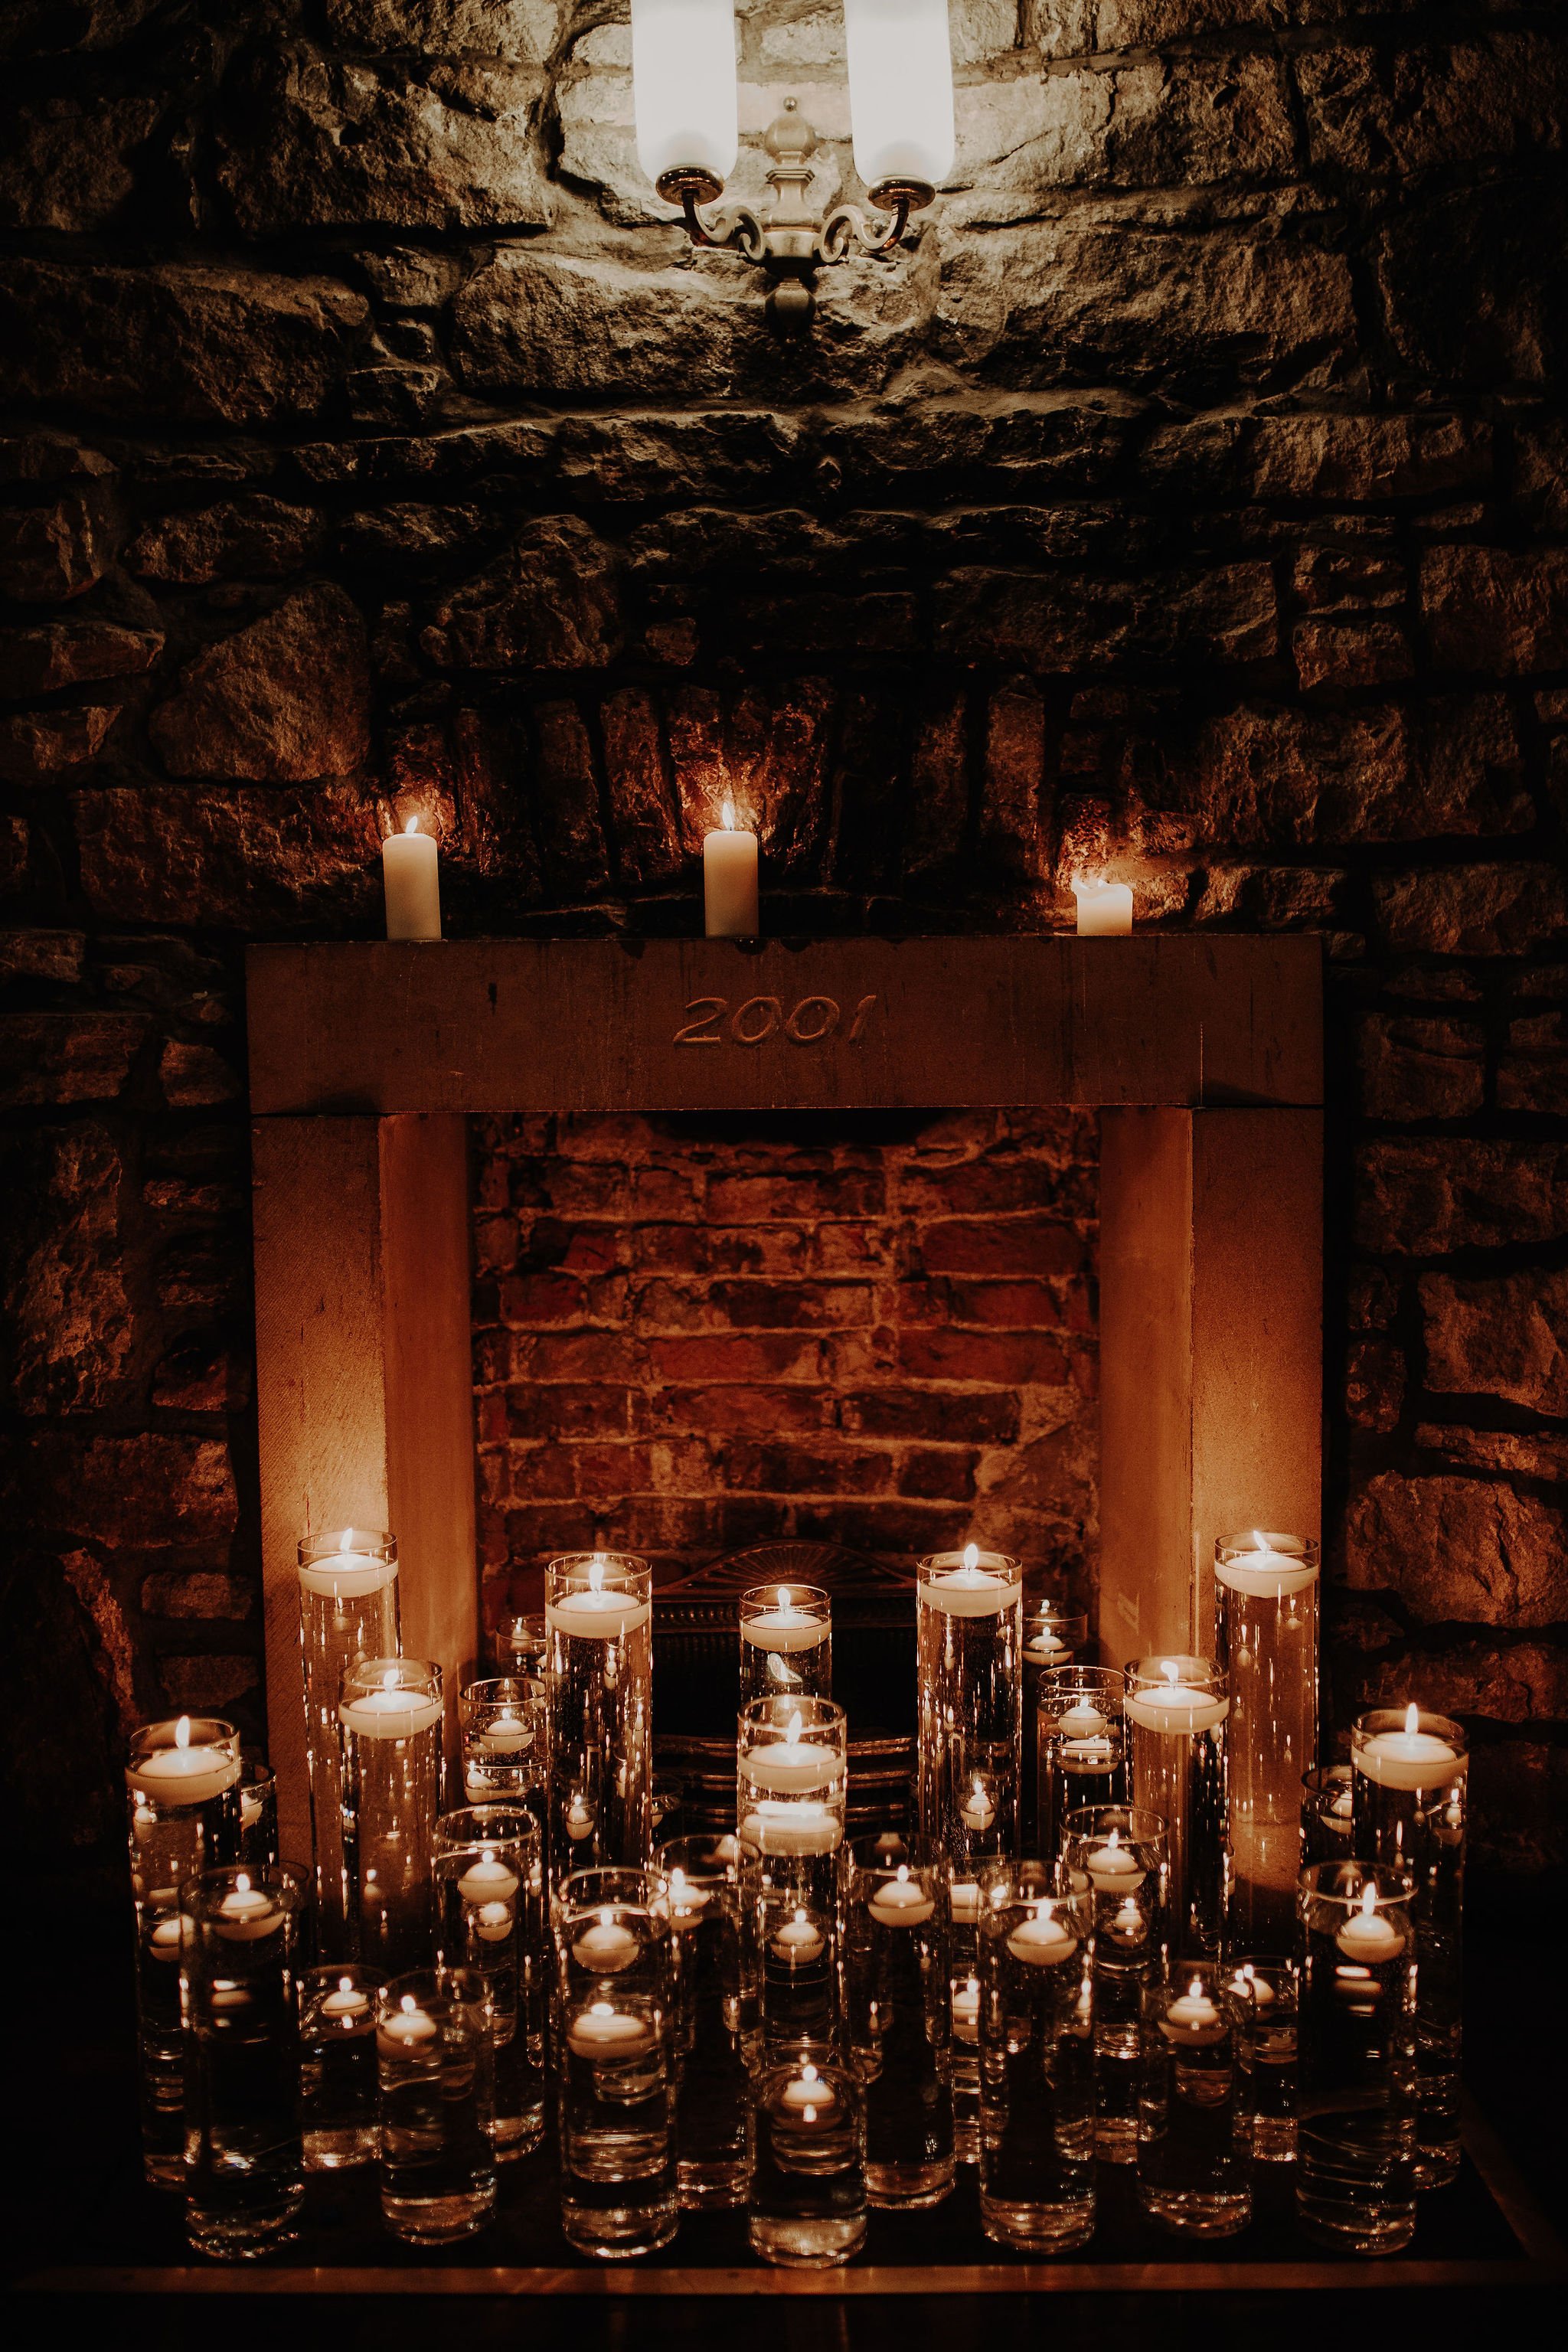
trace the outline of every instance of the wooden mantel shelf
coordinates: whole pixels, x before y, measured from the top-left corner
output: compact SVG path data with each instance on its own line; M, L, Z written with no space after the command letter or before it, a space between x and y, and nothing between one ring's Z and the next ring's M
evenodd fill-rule
M1322 1101L1321 941L1316 936L1144 935L1116 940L1052 935L892 940L859 938L795 943L600 939L262 946L248 950L252 1108L259 1114L966 1108L1058 1103L1102 1106L1310 1105Z

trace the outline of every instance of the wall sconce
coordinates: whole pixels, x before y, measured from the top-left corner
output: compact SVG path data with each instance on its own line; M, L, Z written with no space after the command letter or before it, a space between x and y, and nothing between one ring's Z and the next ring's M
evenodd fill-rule
M955 148L947 0L844 0L855 166L878 212L871 219L847 204L821 217L807 200L818 136L791 97L764 136L773 198L762 217L740 204L703 215L721 195L739 153L733 0L632 0L632 45L637 152L641 166L662 197L680 205L692 243L731 247L769 272L771 310L783 324L804 323L813 309L812 277L817 267L846 260L852 250L889 251L900 243L910 214L927 205L952 168Z

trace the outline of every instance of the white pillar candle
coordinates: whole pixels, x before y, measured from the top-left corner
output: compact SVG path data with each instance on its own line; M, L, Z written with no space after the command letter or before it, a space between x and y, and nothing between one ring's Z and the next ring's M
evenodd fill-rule
M397 1576L396 1561L345 1549L300 1564L297 1571L301 1590L336 1601L363 1598L381 1591Z
M982 1784L976 1781L960 1810L960 1817L964 1828L975 1833L983 1833L993 1826L995 1817L995 1811Z
M1057 1916L1048 1912L1041 1911L1026 1916L1006 1937L1006 1950L1015 1959L1031 1965L1057 1965L1069 1958L1077 1948L1078 1939Z
M821 2079L815 2066L807 2063L802 2066L801 2074L785 2084L779 2095L782 2105L803 2122L827 2121L836 2115L838 2105L837 2096L832 2086Z
M1021 1576L1001 1554L982 1553L976 1546L969 1545L963 1552L933 1556L917 1587L920 1602L951 1615L973 1616L997 1614L1020 1601L1022 1588Z
M752 1786L776 1794L802 1794L832 1787L839 1773L839 1759L837 1750L820 1744L799 1739L799 1718L795 1718L784 1740L749 1748L742 1762L742 1776Z
M890 1927L910 1927L921 1924L933 1915L934 1902L921 1884L909 1879L906 1868L900 1867L898 1876L877 1886L868 1898L868 1909L870 1916L879 1924Z
M670 1915L672 1927L679 1931L697 1927L710 1900L710 1891L690 1883L679 1867L671 1871L669 1880Z
M1129 1717L1145 1729L1173 1736L1190 1736L1223 1722L1228 1712L1228 1700L1173 1678L1161 1685L1149 1685L1126 1694L1124 1709Z
M1133 900L1130 885L1074 878L1071 886L1077 903L1077 929L1079 936L1126 936L1131 934Z
M1403 1731L1381 1733L1357 1744L1352 1750L1353 1766L1380 1786L1409 1792L1439 1786L1468 1770L1468 1757L1462 1759L1448 1743L1435 1735L1420 1732L1415 1727L1418 1710L1413 1706L1407 1711L1406 1727Z
M252 1887L245 1875L238 1877L235 1888L225 1895L219 1906L220 1916L215 1923L218 1936L232 1941L251 1941L274 1933L282 1921L283 1916L264 1890Z
M1069 1740L1092 1740L1104 1733L1107 1727L1107 1718L1087 1700L1079 1698L1057 1719L1057 1728L1059 1734Z
M440 1722L443 1709L441 1696L399 1685L391 1673L384 1687L368 1690L339 1706L343 1726L363 1738L397 1739L409 1738Z
M760 933L758 883L758 843L756 834L737 826L733 802L727 796L722 804L721 827L707 832L703 840L705 930L708 937L756 938Z
M386 935L390 940L440 940L441 931L437 845L432 834L419 832L417 817L409 819L403 834L388 835L382 844Z
M458 1892L465 1902L472 1905L507 1903L516 1895L520 1883L515 1874L491 1853L485 1852L458 1880Z
M820 1801L763 1800L742 1822L742 1835L763 1854L804 1857L834 1853L842 1840L842 1823L834 1810Z
M570 1590L548 1604L545 1614L547 1630L577 1638L612 1641L642 1628L651 1618L651 1603L632 1590L597 1585Z
M958 1925L973 1925L977 1921L979 1915L979 1890L977 1882L972 1881L953 1881L950 1892L950 1909L952 1920Z
M178 1916L160 1920L153 1929L149 1941L151 1956L162 1961L174 1962L181 1958L182 1925Z
M514 1915L509 1903L501 1900L482 1903L475 1912L474 1925L476 1932L481 1940L494 1944L505 1940L511 1932L514 1925Z
M778 1607L741 1621L741 1639L757 1647L774 1653L793 1653L820 1645L827 1634L827 1623L819 1614L790 1604L786 1591Z
M595 1827L595 1816L594 1810L581 1796L573 1798L566 1814L565 1824L568 1837L574 1843L580 1843L591 1834Z

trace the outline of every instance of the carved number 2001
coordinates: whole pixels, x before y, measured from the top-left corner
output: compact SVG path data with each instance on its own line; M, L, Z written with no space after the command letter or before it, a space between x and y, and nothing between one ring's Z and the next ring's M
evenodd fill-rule
M689 1001L685 1010L697 1016L676 1032L673 1043L679 1045L717 1045L724 1042L725 1031L733 1042L745 1046L758 1046L778 1033L796 1045L808 1045L824 1040L837 1032L843 1016L837 1001L824 995L805 996L786 1016L780 999L767 994L750 997L730 1011L727 998L703 997ZM877 998L874 992L861 998L851 1013L843 1031L847 1043L858 1043Z

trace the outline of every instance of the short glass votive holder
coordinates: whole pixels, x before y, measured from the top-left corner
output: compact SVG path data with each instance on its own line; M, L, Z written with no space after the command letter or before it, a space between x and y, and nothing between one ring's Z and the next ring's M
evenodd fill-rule
M1309 2235L1346 2252L1366 2256L1398 2252L1415 2232L1417 2192L1417 1887L1410 1874L1354 1861L1315 1865L1301 1873L1300 1903L1304 1938L1299 2027L1298 2214Z
M276 1783L270 1767L264 1759L247 1754L243 1760L239 1790L240 1810L240 1861L251 1867L268 1867L279 1861Z
M1143 2072L1136 2163L1140 2207L1156 2224L1179 2235L1207 2239L1234 2235L1247 2226L1252 2214L1252 2181L1241 2069L1239 2014L1228 1988L1228 1971L1215 1961L1184 1958L1173 1963L1169 1979L1151 1981L1144 1992Z
M443 1712L441 1669L435 1664L406 1657L360 1660L344 1676L339 1709L342 1738L342 1849L349 1875L351 1939L358 1958L387 1978L428 1965L433 1957L434 1908L431 1862L441 1779Z
M476 1970L437 1969L405 1972L386 1984L379 2003L376 2038L380 2135L379 2189L382 2218L394 2235L416 2245L442 2245L477 2234L494 2212L497 2191L492 2135L493 2093L492 2038L486 1984Z
M1463 1910L1469 1756L1467 1735L1458 1721L1412 1706L1372 1711L1358 1718L1352 1727L1352 1807L1356 1856L1387 1871L1409 1871L1416 1884L1416 1918L1421 1948L1418 1979L1418 2053L1417 2187L1423 2190L1452 2183L1459 2168Z
M139 2093L146 2178L151 2185L178 2189L184 2186L184 2065L180 1991L182 1937L179 1890L185 1881L212 1867L242 1859L239 1786L243 1766L236 1727L220 1718L184 1717L139 1727L132 1737L126 1772L130 1863L137 1938L136 1984L139 2050Z
M1063 1828L1063 1858L1089 1881L1094 1910L1095 2041L1097 2076L1097 2154L1102 2161L1131 2165L1136 2158L1142 2057L1142 2010L1146 1987L1163 1973L1166 1957L1166 1846L1163 1822L1140 1807L1087 1807L1068 1812Z
M376 2033L381 1985L377 1973L356 1964L338 1963L308 1970L300 1987L300 2020L303 2144L306 2171L345 2169L375 2162L378 2152L378 2083Z
M577 1553L558 1556L546 1567L546 1683L549 1715L546 1868L552 1889L569 1873L590 1867L643 1868L651 1851L652 1637L651 1570L647 1560L632 1554Z
M1036 1790L1038 1843L1033 1850L1053 1859L1061 1852L1065 1820L1074 1811L1123 1804L1126 1800L1125 1727L1123 1717L1124 1677L1119 1669L1074 1664L1047 1669L1034 1677Z
M603 2261L653 2252L674 2237L679 2216L675 2118L677 1994L668 1880L657 1870L593 1869L571 1874L554 1895L553 1923L558 1969L558 2106L562 2225L576 2250Z
M739 1605L740 1667L739 1706L758 1698L831 1697L832 1679L831 1599L826 1591L809 1585L764 1584L742 1593Z
M542 1812L538 1793L545 1784L548 1717L542 1684L525 1677L504 1675L469 1682L460 1691L458 1706L464 1801L468 1805L523 1802L532 1798Z
M1026 1596L1023 1610L1023 1641L1022 1762L1019 1790L1019 1841L1023 1851L1036 1853L1046 1849L1039 1820L1039 1775L1037 1744L1037 1708L1041 1675L1073 1664L1084 1650L1088 1636L1088 1619L1082 1614L1069 1612L1055 1598Z
M868 2200L873 2207L919 2207L939 2204L953 2188L956 2163L950 2070L952 2026L946 1866L920 1842L890 1832L857 1840L850 1848L845 1900L844 1964L849 2049L864 2091L867 2137L866 2177Z
M549 1641L544 1612L508 1612L499 1620L492 1634L492 1651L499 1675L503 1678L542 1681Z
M862 2089L854 2071L825 2045L805 2042L788 2053L773 2053L757 2073L749 2119L750 2174L748 2228L752 2250L772 2264L796 2268L825 2268L847 2263L861 2249L867 2235L866 2137Z
M980 1880L978 1948L980 1995L980 2201L983 2227L994 2241L1018 2251L1047 2254L1068 2252L1089 2242L1096 2220L1093 1899L1083 1874L1058 1861L1025 1860L989 1867Z
M1282 1953L1231 1954L1229 1988L1238 2011L1245 2127L1255 2163L1294 2163L1297 2157L1298 2119L1299 1966L1293 1957Z
M1352 1776L1349 1764L1330 1764L1314 1768L1302 1775L1300 1811L1300 1866L1353 1859L1354 1844Z
M666 1842L658 1850L658 1867L668 1879L676 1993L674 2051L678 2079L676 2108L677 2178L682 2208L732 2207L745 2203L747 2177L746 2121L750 2090L743 2027L744 1976L742 1939L742 1845L734 1835L691 1835Z
M533 1815L520 1807L497 1804L452 1810L437 1818L434 1837L437 1956L444 1969L474 1970L486 1983L493 2055L493 2107L489 2128L498 2162L517 2158L540 2145L545 2123L545 2055L549 1975L541 1834Z
M1131 1661L1126 1667L1123 1710L1128 1730L1130 1801L1165 1821L1169 1864L1172 1947L1178 1952L1215 1956L1223 1948L1229 1912L1230 1883L1227 1824L1226 1728L1229 1701L1225 1673L1214 1662L1191 1655L1158 1654Z
M294 2238L304 2195L299 1997L302 1940L310 1896L303 1874L283 1865L254 1870L228 1864L188 1879L181 1891L183 2000L186 2030L184 2059L185 2207L187 2235L195 2250L226 2260L258 2260Z
M339 1713L344 1675L363 1658L395 1658L401 1650L396 1539L390 1532L350 1528L300 1538L297 1553L302 1673L319 1950L325 1960L353 1955L353 1891L343 1847L342 1738Z

